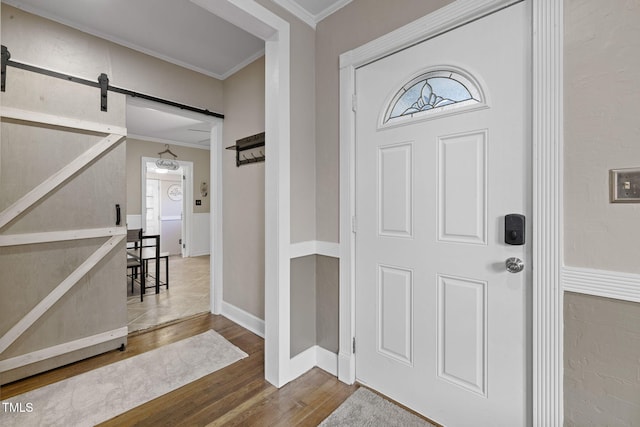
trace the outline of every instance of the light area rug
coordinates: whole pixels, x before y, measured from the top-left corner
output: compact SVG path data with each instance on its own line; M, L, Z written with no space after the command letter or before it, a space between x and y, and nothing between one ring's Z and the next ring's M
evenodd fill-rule
M321 423L319 426L324 427L343 426L400 427L435 427L434 425L422 419L374 393L367 389L361 387Z
M212 330L203 333L91 371L26 393L3 401L0 410L0 423L3 427L16 426L91 426L107 420L222 368L248 356L248 355ZM10 412L5 402L21 405L22 412ZM32 411L24 410L30 407Z

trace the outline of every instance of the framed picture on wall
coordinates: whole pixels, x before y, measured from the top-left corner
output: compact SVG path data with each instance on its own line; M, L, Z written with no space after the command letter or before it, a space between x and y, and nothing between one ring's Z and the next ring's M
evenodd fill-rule
M183 196L182 192L182 188L180 185L176 184L171 184L167 189L167 194L170 200L177 201L181 201Z

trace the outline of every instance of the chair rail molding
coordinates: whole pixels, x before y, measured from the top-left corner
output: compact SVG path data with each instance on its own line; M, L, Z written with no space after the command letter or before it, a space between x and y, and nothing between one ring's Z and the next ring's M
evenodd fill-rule
M640 303L640 274L611 271L585 268L581 267L571 267L565 266L562 270L562 284L564 292L571 292Z
M314 240L312 241L306 241L291 244L290 253L290 257L291 259L303 257L305 256L316 255L339 258L340 255L338 243Z

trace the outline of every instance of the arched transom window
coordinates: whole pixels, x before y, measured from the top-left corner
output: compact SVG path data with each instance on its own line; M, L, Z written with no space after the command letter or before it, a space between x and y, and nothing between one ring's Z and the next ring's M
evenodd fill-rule
M413 79L402 87L392 99L385 113L383 124L410 117L416 117L471 106L485 105L485 101L482 92L477 84L457 71L443 69L425 73Z

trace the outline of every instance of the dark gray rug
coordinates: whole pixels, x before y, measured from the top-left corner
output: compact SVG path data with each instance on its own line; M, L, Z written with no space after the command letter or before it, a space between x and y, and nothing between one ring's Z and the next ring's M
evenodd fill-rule
M434 427L434 425L424 420L388 401L367 389L362 387L360 388L318 426L324 427L339 426L354 426L415 427Z

